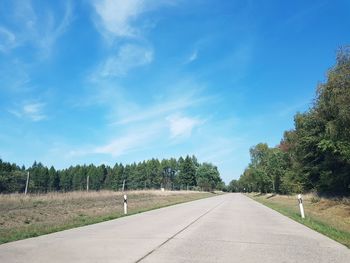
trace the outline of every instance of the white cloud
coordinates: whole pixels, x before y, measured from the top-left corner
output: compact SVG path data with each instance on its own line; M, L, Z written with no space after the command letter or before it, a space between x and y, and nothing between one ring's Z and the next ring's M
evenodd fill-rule
M169 124L170 133L172 138L183 137L189 137L191 134L193 129L197 126L203 123L201 120L194 118L178 116L179 115L174 115L166 118Z
M149 22L145 18L141 21L139 19L143 14L156 9L163 5L172 3L173 0L100 0L93 0L92 3L95 13L94 20L96 27L99 32L109 43L110 52L108 56L95 72L89 78L96 82L101 81L101 78L112 77L119 77L127 74L129 70L149 64L153 61L153 49L146 43L148 42L143 36L143 31ZM114 54L110 51L116 49L117 46L114 40L118 38L131 39L134 41L137 40L138 44L127 43L118 48L118 52Z
M96 80L101 77L105 78L106 77L119 77L127 74L128 71L134 68L146 65L152 62L153 58L153 50L150 48L132 44L126 44L119 49L117 54L109 57L92 76L92 80Z
M15 110L13 109L9 110L9 112L19 118L25 118L35 122L47 119L47 117L43 112L45 105L46 104L38 102L36 103L29 103L23 104L20 108L20 109Z
M136 20L143 14L158 8L163 5L169 4L173 4L174 1L166 0L98 0L93 1L93 6L97 15L95 22L100 33L108 39L116 37L125 37L130 38L139 37L141 33L139 28L141 27L135 25Z
M130 25L130 22L143 12L144 6L144 1L136 0L127 0L129 1L121 0L105 0L103 1L94 1L95 10L98 15L100 20L99 27L102 31L102 33L106 32L115 36L122 37L130 37L136 35L136 29Z
M137 105L131 102L125 97L119 97L112 92L104 103L111 106L111 114L110 118L113 120L118 119L118 121L113 123L118 125L117 129L114 125L110 125L110 138L105 144L93 145L87 146L70 152L69 156L73 157L91 155L105 154L113 157L124 156L132 152L141 152L150 147L154 148L161 141L168 140L170 133L171 143L177 143L177 139L183 139L189 137L195 129L205 122L199 119L179 114L179 112L187 110L192 107L197 107L207 101L210 97L205 97L199 93L198 89L190 91L180 91L168 93L163 96L149 106L141 105ZM127 109L121 113L118 108ZM112 107L117 107L116 112ZM165 101L164 98L170 98Z
M90 80L98 82L107 77L119 77L127 74L129 70L149 64L153 61L153 49L148 45L144 43L148 43L142 36L143 25L138 20L142 14L155 9L169 1L151 0L130 0L126 1L122 0L93 0L92 5L96 14L94 17L94 21L99 32L111 45L109 54L102 64L98 68L90 77ZM115 54L112 53L117 47L115 40L116 38L137 39L139 43L135 44L127 43L118 48L118 52Z

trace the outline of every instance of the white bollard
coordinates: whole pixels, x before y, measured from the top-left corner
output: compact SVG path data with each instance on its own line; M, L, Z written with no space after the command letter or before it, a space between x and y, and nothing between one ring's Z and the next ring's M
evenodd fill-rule
M300 210L301 216L304 220L305 217L304 210L302 200L302 195L300 194L298 194L298 198Z
M127 196L128 195L124 194L124 213L126 216L127 212Z

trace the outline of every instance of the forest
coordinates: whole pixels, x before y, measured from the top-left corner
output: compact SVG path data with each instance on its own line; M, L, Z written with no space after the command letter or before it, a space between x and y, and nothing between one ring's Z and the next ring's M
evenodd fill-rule
M225 185L221 178L217 167L210 163L199 163L195 156L186 156L185 158L181 157L178 160L174 158L160 160L156 159L125 165L117 163L112 167L105 165L96 166L92 164L88 165L80 165L72 166L66 169L56 170L53 166L49 168L40 163L35 162L32 166L28 168L0 160L0 193L7 193L24 192L28 173L29 172L29 178L28 193L41 193L57 191L67 192L72 191L86 190L88 181L90 190L100 190L104 189L115 190L121 190L125 180L125 190L144 189L158 189L163 188L171 190L198 190L211 191L215 189L223 189Z
M284 132L283 137L279 145L271 148L265 143L260 143L250 148L251 161L248 166L238 180L232 180L229 185L229 191L270 192L285 194L307 192L314 192L325 195L350 196L350 47L342 47L337 53L335 65L328 71L326 81L318 85L313 103L306 112L298 113L294 116L294 128Z

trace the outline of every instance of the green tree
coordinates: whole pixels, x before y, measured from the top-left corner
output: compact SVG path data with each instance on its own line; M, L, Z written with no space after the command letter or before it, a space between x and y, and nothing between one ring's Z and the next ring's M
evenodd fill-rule
M191 157L187 156L186 157L184 160L179 159L179 182L182 186L186 188L196 186L196 167Z
M251 191L257 190L262 192L271 191L286 193L316 190L320 193L325 193L339 195L350 195L350 178L349 174L350 166L350 53L350 47L344 47L338 53L335 66L329 70L326 82L319 85L317 89L316 99L308 111L296 114L294 118L294 130L285 132L279 147L269 149L266 144L259 144L251 149L251 163L240 178L239 183Z
M52 166L51 166L48 173L49 180L48 181L48 191L58 191L59 189L59 176L54 167Z
M218 188L220 185L220 189L222 187L221 183L222 181L219 173L217 167L209 163L204 163L198 167L196 175L197 179L197 184L202 190L207 191L211 191Z
M234 179L232 180L231 180L227 188L228 191L231 192L240 192L241 190L241 189L240 185L239 180Z
M158 188L158 190L161 186L162 180L162 172L160 163L158 159L152 159L146 162L147 166L147 180L151 188Z
M60 190L65 192L73 190L72 189L72 178L70 174L67 169L66 169L59 171L59 182Z

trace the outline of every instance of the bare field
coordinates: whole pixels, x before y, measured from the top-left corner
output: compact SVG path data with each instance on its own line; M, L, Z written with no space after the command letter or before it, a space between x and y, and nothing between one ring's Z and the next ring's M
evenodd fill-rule
M350 198L324 198L311 194L303 195L303 201L306 219L302 220L300 216L298 201L296 196L275 195L269 194L262 194L252 193L247 195L255 200L260 202L312 228L350 247Z
M116 218L123 216L123 195L121 192L105 191L93 192L84 192L52 193L37 195L30 195L26 196L19 194L0 195L0 243L12 241L40 235L71 228L103 221ZM131 191L127 192L128 198L128 213L133 214L178 203L185 202L212 196L215 194L204 192L178 191L152 191Z

